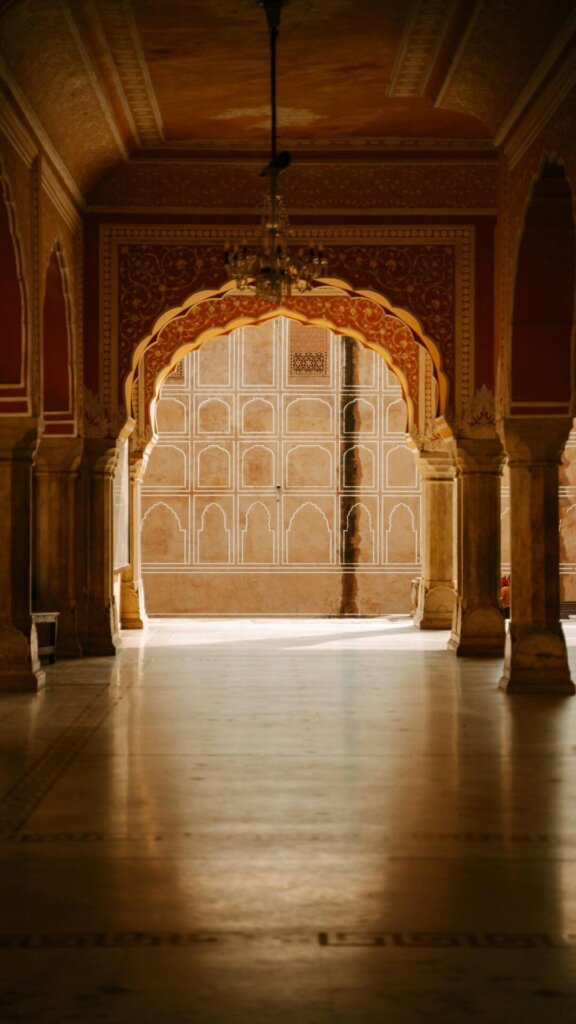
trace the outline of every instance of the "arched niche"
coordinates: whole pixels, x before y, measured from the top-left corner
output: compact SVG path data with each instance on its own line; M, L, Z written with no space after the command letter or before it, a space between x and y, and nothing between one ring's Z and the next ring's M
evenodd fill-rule
M2 174L0 165L0 308L2 312L2 321L0 327L0 398L10 403L10 412L26 411L25 405L21 407L26 388L27 305L21 253L10 186L6 177Z
M561 415L570 412L573 386L572 353L574 322L576 263L576 234L571 187L561 164L546 160L533 187L526 214L518 252L513 302L511 352L511 413L518 415L541 415L547 412Z
M45 274L42 314L43 392L43 408L48 420L52 418L51 414L58 414L59 419L71 415L73 410L73 347L69 288L62 248L57 241L52 249Z

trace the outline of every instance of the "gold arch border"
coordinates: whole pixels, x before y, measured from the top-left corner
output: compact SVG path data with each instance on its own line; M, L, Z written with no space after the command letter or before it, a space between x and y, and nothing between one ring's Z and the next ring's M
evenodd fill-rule
M238 291L234 282L229 282L219 289L198 291L180 305L167 311L158 318L152 331L136 347L132 356L132 366L125 383L125 399L129 417L133 416L132 390L146 359L157 349L166 331L177 333L179 328L182 335L181 344L175 343L168 357L160 358L160 366L155 373L150 400L145 389L148 420L154 432L155 424L155 410L162 385L177 364L186 354L199 348L211 338L226 336L243 326L257 326L281 316L295 320L307 326L321 326L338 334L352 337L382 357L399 379L408 410L409 426L414 425L414 402L406 375L386 347L370 338L370 325L364 330L346 323L339 323L327 316L314 316L292 307L303 300L318 298L346 298L350 300L363 300L408 329L414 342L426 351L431 359L438 386L438 417L443 418L448 394L448 379L442 368L441 354L436 344L423 330L417 318L407 310L394 306L382 295L374 291L356 289L341 279L325 278L319 280L316 287L309 293L292 297L283 306L274 306L252 293ZM202 329L191 339L185 337L186 319L190 312L205 303L216 304L235 295L241 300L252 299L255 309L231 317L215 318L214 323Z

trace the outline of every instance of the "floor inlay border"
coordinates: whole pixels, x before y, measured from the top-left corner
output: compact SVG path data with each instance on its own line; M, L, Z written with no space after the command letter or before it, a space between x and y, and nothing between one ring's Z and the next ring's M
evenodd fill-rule
M517 951L569 948L576 948L576 933L564 934L553 934L537 932L523 933L436 931L353 931L284 932L215 931L200 930L196 931L135 931L48 933L16 933L0 934L0 949L36 950L55 949L178 948L217 944L314 945L326 948L365 947L380 949L410 950L419 949Z
M14 840L33 812L93 736L95 732L132 686L134 681L133 673L127 669L124 678L116 684L104 687L95 697L29 767L20 779L0 798L0 841Z

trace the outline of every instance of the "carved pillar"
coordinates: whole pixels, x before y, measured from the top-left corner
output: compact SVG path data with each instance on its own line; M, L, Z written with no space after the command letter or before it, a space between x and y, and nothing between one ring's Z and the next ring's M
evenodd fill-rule
M460 656L501 656L504 651L505 627L499 601L500 565L500 479L504 457L500 440L496 438L457 439L458 485L458 593L451 639L448 645Z
M504 438L509 460L511 500L511 623L506 639L504 673L499 686L509 692L573 694L576 690L570 677L565 640L560 622L558 469L563 449L572 425L572 418L526 418L504 419Z
M40 444L35 464L35 548L33 602L36 611L59 611L56 654L60 657L79 657L82 653L78 635L76 591L77 587L77 551L78 547L77 496L78 469L82 452L83 439L44 437Z
M122 570L121 597L121 624L123 629L142 629L148 620L145 611L143 586L141 576L141 554L140 535L141 513L141 487L147 459L139 450L130 454L130 564Z
M36 630L31 619L32 542L32 468L39 437L39 420L32 418L1 417L0 422L0 690L36 691L44 685L45 676L38 659Z
M83 496L83 507L85 558L84 570L85 582L82 616L81 643L85 655L115 655L116 649L120 644L118 611L113 591L113 480L118 454L113 440L109 438L85 438L81 468L81 477Z
M456 470L451 452L445 448L431 451L425 450L420 451L420 470L422 483L423 505L422 550L422 572L418 592L418 603L414 621L421 629L446 629L451 628L456 597L454 586L454 482Z

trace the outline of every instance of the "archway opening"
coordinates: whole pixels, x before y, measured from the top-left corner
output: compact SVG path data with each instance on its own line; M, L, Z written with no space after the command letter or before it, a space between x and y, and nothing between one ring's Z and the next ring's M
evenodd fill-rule
M413 577L419 576L420 488L416 450L407 431L410 410L399 378L382 357L354 338L280 316L214 337L182 357L166 378L155 401L156 436L142 484L142 573L148 614L160 616L355 616L409 612Z

